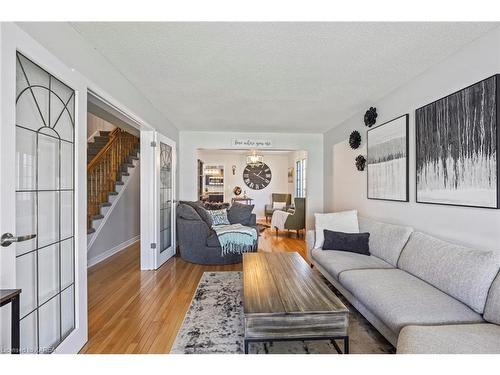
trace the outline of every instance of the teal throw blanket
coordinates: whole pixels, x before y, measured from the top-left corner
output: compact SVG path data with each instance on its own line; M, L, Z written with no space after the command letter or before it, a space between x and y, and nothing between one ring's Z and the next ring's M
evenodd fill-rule
M223 256L229 253L235 254L239 254L256 251L257 243L257 232L255 228L241 225L242 224L234 224L230 225L217 225L212 227L218 237L222 250L222 256Z

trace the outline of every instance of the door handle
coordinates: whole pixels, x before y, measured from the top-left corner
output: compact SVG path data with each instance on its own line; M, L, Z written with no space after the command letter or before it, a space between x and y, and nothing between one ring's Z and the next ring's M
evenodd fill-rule
M0 238L0 244L3 248L4 247L10 246L13 242L21 242L25 241L30 240L36 237L36 234L33 234L21 236L16 237L10 233L4 233Z

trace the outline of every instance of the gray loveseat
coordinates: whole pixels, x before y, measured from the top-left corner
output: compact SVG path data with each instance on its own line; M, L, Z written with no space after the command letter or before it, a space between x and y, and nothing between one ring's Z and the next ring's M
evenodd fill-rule
M196 206L195 202L184 202L177 205L177 238L180 255L182 259L192 263L211 265L217 265L238 263L242 261L242 254L227 254L222 257L222 250L217 236L215 232L211 227L203 210ZM236 216L228 215L231 224L238 223L256 228L256 215L252 213L246 221L242 220Z
M397 353L500 353L500 251L480 251L449 243L420 232L413 232L412 228L384 223L359 216L359 232L370 232L370 256L348 252L314 249L315 231L307 231L307 238L309 258L312 263L349 301L363 315L397 348Z

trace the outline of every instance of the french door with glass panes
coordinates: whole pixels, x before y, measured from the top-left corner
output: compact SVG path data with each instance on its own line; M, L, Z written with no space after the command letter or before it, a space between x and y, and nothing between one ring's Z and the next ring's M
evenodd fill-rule
M156 226L156 237L155 268L157 269L165 262L175 254L175 187L176 153L175 142L156 132L156 164L156 174L157 178L156 185L156 203L155 203L157 215Z
M86 266L85 240L81 234L82 192L86 187L82 184L85 167L84 150L79 144L81 140L82 111L86 111L85 90L78 75L66 67L13 24L4 24L1 31L2 41L1 57L2 107L0 131L1 175L0 206L0 233L2 237L0 272L1 271L0 287L21 289L19 314L20 322L20 353L76 352L84 345L87 335L86 288ZM10 314L4 305L2 309L2 350L7 352L13 339L4 332L10 332Z

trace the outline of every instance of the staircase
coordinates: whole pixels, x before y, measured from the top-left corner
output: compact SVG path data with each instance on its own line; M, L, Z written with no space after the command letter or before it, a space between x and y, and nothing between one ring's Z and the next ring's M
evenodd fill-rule
M110 131L99 131L99 135L94 136L93 138L93 142L88 142L87 153L87 159L88 163L92 161L94 158L108 142L110 138Z
M105 131L101 131L99 135L94 137L94 142L88 142L87 159L88 163L87 170L87 234L89 235L95 232L109 210L120 191L123 187L130 173L129 167L134 169L139 159L139 138L118 128L111 132Z

